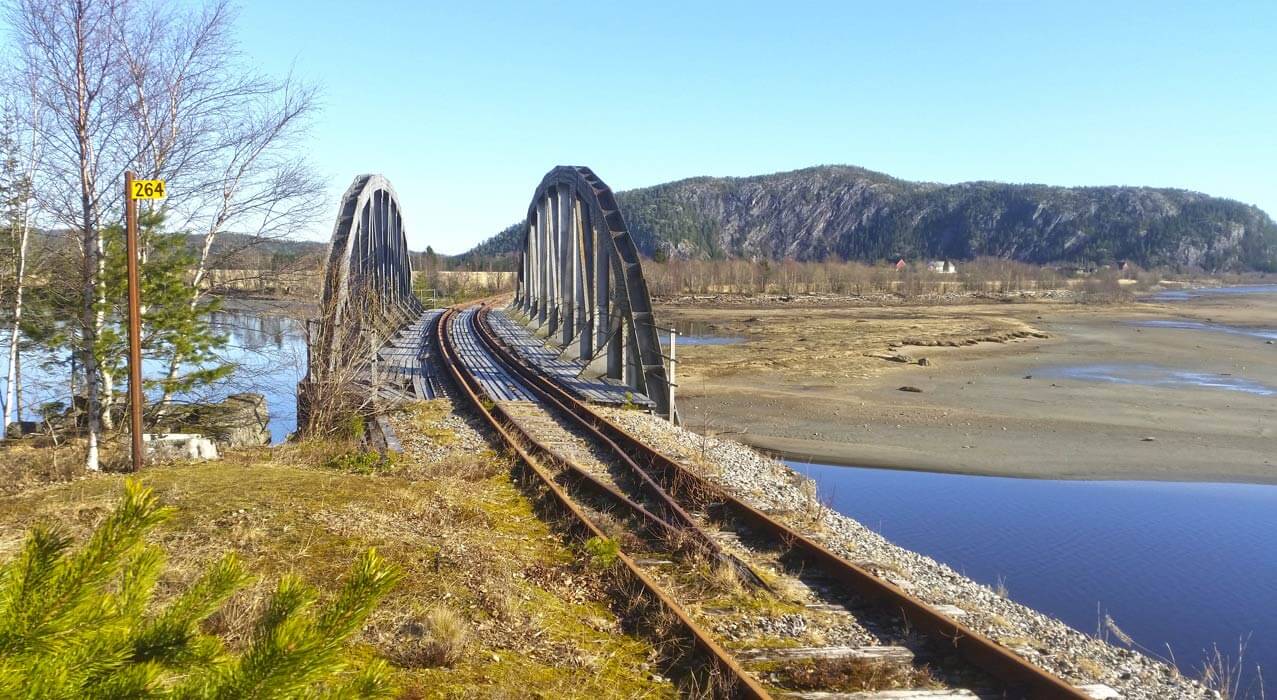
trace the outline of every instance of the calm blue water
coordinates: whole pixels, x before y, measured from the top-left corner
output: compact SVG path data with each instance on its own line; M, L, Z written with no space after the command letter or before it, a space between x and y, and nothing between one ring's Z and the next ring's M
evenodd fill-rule
M305 322L277 315L237 312L219 312L211 317L214 328L229 335L229 344L224 354L227 359L238 364L237 372L225 382L210 389L212 398L221 398L231 393L250 391L264 394L270 410L269 426L273 443L280 443L297 428L296 411L296 385L305 372L306 358Z
M222 311L210 317L213 328L227 336L228 344L220 354L223 360L238 365L233 375L215 384L177 398L188 401L218 401L233 393L253 392L265 395L270 413L269 425L273 442L282 442L296 427L296 384L304 371L306 354L304 323L282 316L250 312ZM68 401L66 382L68 372L65 357L55 357L46 353L24 352L22 356L24 385L23 418L34 419L39 405L47 401ZM144 377L162 376L166 368L161 363L143 360ZM0 350L0 395L4 390L8 357L7 343ZM122 391L128 386L125 381L116 388Z
M1262 284L1258 285L1239 285L1209 288L1200 288L1162 291L1149 296L1149 300L1160 301L1184 301L1203 297L1237 295L1262 294L1277 294L1277 284Z
M719 326L705 321L693 320L680 320L673 323L678 335L678 345L730 345L744 342L745 338L740 336L726 334ZM662 346L668 346L669 342L668 328L658 333Z
M1221 324L1182 320L1150 320L1129 322L1133 325L1142 327L1208 331L1264 339L1277 339L1277 329L1240 327Z
M1043 378L1076 380L1160 387L1205 388L1240 392L1263 396L1277 396L1277 386L1266 384L1249 379L1232 375L1181 370L1150 364L1118 363L1070 366L1051 366L1035 370L1033 376Z
M1259 663L1277 679L1277 485L1032 480L857 468L790 462L791 467L814 478L827 503L904 547L926 554L990 586L1003 579L1012 599L1060 618L1080 631L1095 633L1098 607L1143 646L1166 657L1168 645L1182 671L1196 673L1206 652L1214 645L1234 657L1239 638L1250 636L1245 659L1251 668Z

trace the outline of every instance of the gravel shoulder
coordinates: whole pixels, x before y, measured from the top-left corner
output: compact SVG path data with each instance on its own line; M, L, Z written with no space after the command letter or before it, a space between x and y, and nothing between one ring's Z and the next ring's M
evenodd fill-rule
M824 546L934 605L954 605L965 611L962 621L1001 643L1018 654L1077 685L1103 683L1130 700L1156 700L1218 697L1215 693L1166 664L1132 650L1119 647L1080 632L1059 621L1006 598L934 560L894 545L865 526L822 505L814 483L781 463L735 441L706 436L670 425L659 418L635 411L600 409L605 415L659 449L719 483L753 505L802 529Z

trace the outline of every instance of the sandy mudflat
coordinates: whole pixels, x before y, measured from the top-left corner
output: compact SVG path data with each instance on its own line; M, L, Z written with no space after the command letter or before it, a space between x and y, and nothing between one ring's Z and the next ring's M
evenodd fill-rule
M1208 330L1137 327L1138 320L1190 320L1246 328L1277 330L1277 294L1096 307L1051 303L875 308L795 308L784 305L660 308L661 319L704 321L723 333L747 337L743 345L680 347L680 409L689 428L729 436L789 458L840 464L1045 478L1234 481L1277 483L1277 394L1248 393L1277 389L1277 346L1260 337ZM1067 369L1080 367L1094 373L1143 378L1178 372L1198 373L1206 381L1242 387L1248 391L1178 385L1147 385L1069 378ZM899 346L899 342L947 343L977 338L986 342L958 347ZM883 358L898 352L930 364L904 364ZM1047 333L1048 338L1019 337L1030 331ZM904 384L922 389L921 393L901 392Z

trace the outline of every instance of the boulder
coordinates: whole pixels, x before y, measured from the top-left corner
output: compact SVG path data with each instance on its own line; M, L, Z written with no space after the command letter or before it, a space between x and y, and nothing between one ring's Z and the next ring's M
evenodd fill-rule
M175 459L200 460L214 460L219 458L217 448L213 441L201 435L185 433L173 433L171 434L144 434L143 439L148 459L162 461Z
M22 420L9 423L6 429L5 437L11 439L15 439L42 433L43 424L39 421L30 421Z
M171 422L175 432L200 433L213 439L224 448L256 446L269 444L271 439L269 428L269 412L265 397L261 394L249 392L231 395L220 403L192 405L182 415Z

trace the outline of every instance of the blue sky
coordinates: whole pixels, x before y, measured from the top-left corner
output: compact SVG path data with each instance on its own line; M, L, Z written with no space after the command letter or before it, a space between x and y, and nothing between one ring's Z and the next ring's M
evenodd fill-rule
M315 122L310 156L331 182L334 216L338 196L357 173L373 171L388 175L403 201L412 246L455 254L521 218L538 179L555 164L587 164L617 190L699 175L752 175L828 163L854 164L909 179L951 182L980 179L1065 185L1136 184L1194 189L1251 203L1277 216L1277 2L1230 3L1136 2L721 2L543 3L529 2L291 2L262 0L243 4L239 24L244 52L268 72L293 71L322 87L324 109Z

